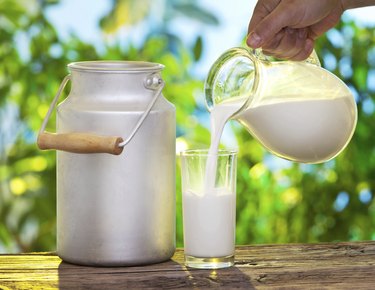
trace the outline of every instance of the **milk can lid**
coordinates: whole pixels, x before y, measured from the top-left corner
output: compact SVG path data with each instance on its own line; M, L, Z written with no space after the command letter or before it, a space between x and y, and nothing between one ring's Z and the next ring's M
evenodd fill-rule
M162 70L164 67L164 65L157 63L148 62L140 61L83 61L79 62L75 62L68 64L68 68L72 70L95 72L106 73L104 72L112 73L116 72L120 73L124 73L124 72L128 73L147 72L156 72Z

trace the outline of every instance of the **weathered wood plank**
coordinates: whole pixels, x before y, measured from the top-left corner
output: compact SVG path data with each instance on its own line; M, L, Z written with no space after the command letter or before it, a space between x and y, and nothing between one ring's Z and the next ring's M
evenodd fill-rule
M375 289L375 242L354 242L347 243L303 244L273 245L238 246L236 250L236 262L235 267L213 271L205 270L187 269L183 263L183 251L179 249L171 260L164 263L146 266L134 267L116 267L104 268L79 266L63 262L54 253L35 253L15 255L0 255L0 289L29 289L33 288L46 289L110 289L141 288L158 289L195 288L266 289L270 287L281 289L349 289L355 287L359 289Z

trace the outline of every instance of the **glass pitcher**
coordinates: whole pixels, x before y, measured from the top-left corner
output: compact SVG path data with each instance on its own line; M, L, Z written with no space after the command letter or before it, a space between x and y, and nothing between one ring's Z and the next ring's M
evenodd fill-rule
M210 112L215 106L236 105L238 109L231 118L239 122L270 152L280 157L293 161L307 163L318 163L330 160L339 154L348 144L354 132L357 120L357 110L355 101L350 90L338 77L321 67L315 52L305 61L301 62L289 61L279 61L266 57L259 50L253 51L243 48L232 48L225 52L212 66L205 84L206 103Z

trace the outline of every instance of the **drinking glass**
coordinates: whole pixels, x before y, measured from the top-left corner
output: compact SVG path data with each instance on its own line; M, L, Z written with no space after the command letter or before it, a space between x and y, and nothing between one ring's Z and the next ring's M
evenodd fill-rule
M236 174L237 152L233 150L220 150L215 154L209 154L208 150L187 150L181 152L181 166L182 186L185 263L187 267L206 269L215 269L229 267L234 264L235 238L236 202Z

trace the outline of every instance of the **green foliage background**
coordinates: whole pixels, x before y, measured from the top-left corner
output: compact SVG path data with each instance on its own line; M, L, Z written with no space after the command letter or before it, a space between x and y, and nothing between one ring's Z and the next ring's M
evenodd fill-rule
M204 44L204 35L197 35L194 44L188 47L181 35L177 35L170 29L174 19L182 17L204 25L217 25L220 21L215 15L199 6L198 1L165 1L159 21L151 23L141 46L108 42L100 52L92 45L83 42L72 34L68 40L60 39L55 29L46 19L45 10L48 6L57 4L57 0L0 0L0 202L0 252L49 251L55 248L56 195L55 184L55 152L39 152L35 145L36 135L53 96L56 92L60 82L67 73L66 66L70 62L82 60L141 60L163 63L166 67L162 75L167 84L163 95L177 107L177 144L186 144L190 147L208 147L210 132L201 125L197 116L208 114L203 104L203 81L192 74L191 69L201 57ZM375 187L375 94L375 37L373 28L358 27L352 22L344 19L337 27L319 40L316 49L324 65L347 83L355 94L358 105L359 118L355 135L346 150L332 161L318 165L295 164L270 155L242 128L234 122L230 124L239 147L237 215L237 244L307 242L375 239L375 201L373 194ZM149 16L155 13L151 0L115 0L108 15L98 20L104 33L112 34L125 25L130 27L141 21L151 21ZM177 246L182 246L181 198L179 168L177 163ZM22 56L16 45L20 37L27 40L27 56ZM48 126L54 131L53 116Z

